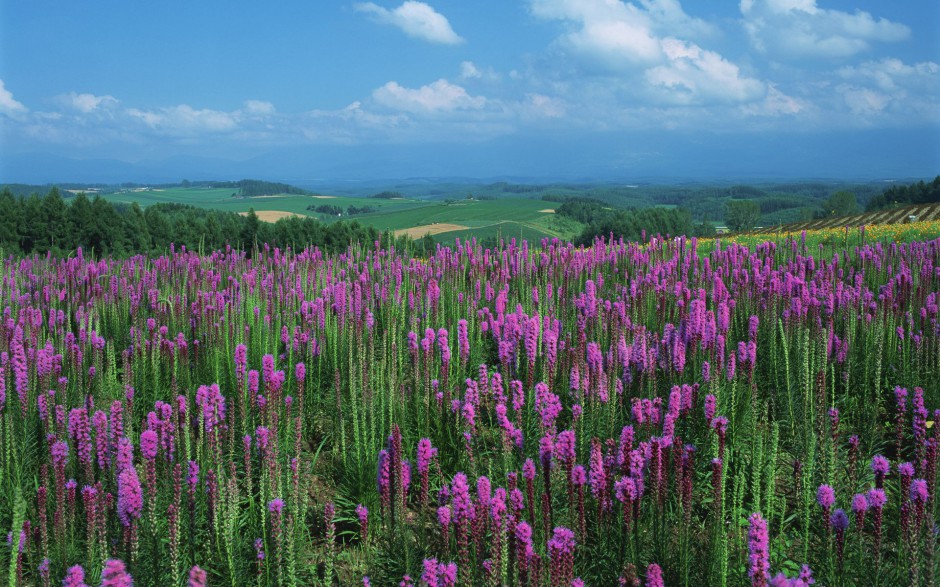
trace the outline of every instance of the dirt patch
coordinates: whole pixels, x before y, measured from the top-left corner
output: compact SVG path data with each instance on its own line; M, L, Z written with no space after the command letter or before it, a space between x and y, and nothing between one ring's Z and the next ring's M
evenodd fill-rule
M545 208L547 209L543 209L539 210L539 212L544 213L553 214L555 213L555 209L551 209Z
M333 199L337 198L336 196L322 195L313 195L315 196L310 196L317 199Z
M406 235L414 239L420 238L427 234L435 235L442 233L461 230L465 230L469 228L468 226L448 223L433 223L433 224L418 226L395 231L395 236L399 236Z
M285 211L267 210L263 210L254 212L260 221L274 223L283 218L292 217L298 217L305 218L305 215ZM241 212L240 215L247 216L248 212Z

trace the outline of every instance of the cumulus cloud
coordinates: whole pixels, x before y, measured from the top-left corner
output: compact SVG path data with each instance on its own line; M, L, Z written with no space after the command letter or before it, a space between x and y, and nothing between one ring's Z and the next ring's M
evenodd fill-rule
M14 99L13 95L10 91L6 89L3 80L0 80L0 114L4 114L10 116L16 116L27 112L28 110L23 104Z
M705 50L694 44L671 38L662 39L661 45L667 59L665 64L646 70L645 77L651 85L670 90L669 95L681 102L693 102L700 98L734 102L748 102L762 97L765 92L765 85L760 81L742 76L738 67L714 52Z
M786 94L780 90L773 84L768 84L766 94L763 100L742 106L742 113L748 116L771 117L790 116L805 113L811 109L811 106L803 100Z
M173 135L187 135L205 133L214 133L233 130L237 125L236 117L231 113L208 109L196 109L184 104L171 107L166 107L154 110L127 109L126 113L132 118L138 120L151 129L158 132Z
M395 110L402 110L417 113L428 113L479 109L485 106L486 98L479 96L471 96L463 87L451 83L444 79L440 79L432 83L416 89L405 88L392 80L373 92L372 97L379 104Z
M759 100L767 90L764 83L743 73L739 67L720 55L676 34L685 32L692 36L711 33L711 26L686 14L677 0L641 0L639 4L610 0L531 0L532 13L539 18L563 21L568 29L556 44L564 52L579 57L589 68L600 68L617 82L631 82L645 90L647 99L683 104Z
M266 101L254 100L246 100L244 103L244 112L250 115L257 116L269 116L276 113L276 107L271 103Z
M760 51L782 58L847 58L869 50L873 43L902 41L910 36L910 30L907 26L882 18L875 18L869 12L859 11L852 13L818 7L815 0L742 0L739 5L744 21L744 26L754 47Z
M534 15L543 19L558 20L567 23L569 30L560 40L561 45L576 52L601 61L612 67L655 63L661 56L658 41L652 31L652 21L649 14L631 4L601 0L531 0L531 10Z
M853 114L860 115L870 122L875 119L900 117L907 118L916 118L936 121L940 119L940 64L928 61L909 65L895 58L886 58L881 60L865 62L857 66L847 66L836 71L841 83L836 84L836 91Z
M474 80L488 82L494 82L499 81L501 76L494 70L490 67L485 67L481 68L471 61L462 61L460 67L459 79L464 80Z
M409 36L433 43L455 45L465 41L452 28L447 18L426 3L412 0L408 0L395 9L390 10L371 2L358 3L354 5L355 10L372 16L377 22L394 26L400 29Z
M82 93L70 92L57 98L57 102L68 108L87 114L92 112L100 108L105 109L118 105L118 100L110 95L99 96L88 93Z

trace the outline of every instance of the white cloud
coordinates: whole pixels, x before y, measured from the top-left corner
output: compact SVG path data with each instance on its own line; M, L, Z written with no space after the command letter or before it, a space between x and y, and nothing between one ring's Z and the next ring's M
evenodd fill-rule
M447 18L425 3L412 0L408 0L393 10L386 9L371 2L358 3L353 6L356 10L370 15L378 22L395 26L411 37L434 43L445 44L459 44L465 41L452 28Z
M483 74L476 66L473 62L469 61L463 61L461 64L461 70L460 77L466 79L477 79L481 78Z
M712 102L737 102L761 99L766 91L765 83L744 74L739 67L717 53L703 48L690 40L676 37L675 33L686 33L690 36L706 36L713 31L711 26L686 14L677 0L640 0L640 5L616 0L531 0L532 13L537 17L562 21L569 29L555 45L564 52L575 56L590 70L600 68L602 75L608 75L612 86L633 85L631 92L634 98L652 103L697 104Z
M266 101L252 100L246 100L244 103L244 112L250 115L257 116L269 116L276 113L276 107L271 103Z
M118 104L118 100L110 95L98 96L88 93L82 93L71 92L58 97L57 101L65 107L87 114L100 108L109 108Z
M567 112L566 104L560 99L540 94L528 94L525 101L522 105L522 112L524 117L537 119L544 118L563 118Z
M668 95L683 103L711 99L719 101L746 102L762 98L766 89L764 84L757 80L741 76L739 68L714 52L701 49L697 45L676 39L668 38L662 40L662 48L667 58L666 64L646 70L645 76L648 82L656 87L672 90Z
M135 108L127 109L126 113L132 118L140 121L155 131L172 135L187 135L205 133L214 133L234 130L237 125L236 116L231 113L221 111L206 109L197 110L188 105L182 105L162 108L155 110L140 110Z
M440 79L432 83L416 89L405 88L394 81L389 82L374 91L372 97L379 104L397 110L402 110L417 113L428 113L461 110L475 110L484 107L487 99L479 96L475 97L470 95L463 87L453 84L444 79Z
M933 62L924 62L908 65L897 59L887 58L882 60L865 62L859 65L840 68L836 73L843 82L836 85L835 90L852 113L863 117L869 123L884 119L913 119L939 121L940 117L940 64Z
M749 116L774 117L795 115L807 112L811 108L809 104L802 100L786 94L781 91L773 84L768 84L765 98L761 101L747 104L742 107L742 113Z
M874 42L895 42L909 38L910 30L907 26L881 18L877 19L867 12L859 11L852 13L836 10L819 8L814 0L742 0L739 6L744 19L744 26L754 47L763 52L785 58L846 58L867 51Z
M0 80L0 114L4 114L10 116L15 116L26 113L28 110L23 104L15 100L11 92L5 88L3 80Z
M531 8L534 15L541 18L566 22L571 30L560 39L561 44L573 51L599 61L610 67L621 67L655 63L661 56L659 45L652 30L653 26L650 15L633 5L617 1L597 0L532 0Z
M460 72L457 79L468 81L474 81L491 83L500 81L501 75L495 71L492 67L481 67L470 61L462 61L460 67Z
M893 91L912 85L920 89L936 93L939 88L937 86L940 79L940 65L934 62L923 62L908 66L898 59L892 58L886 58L879 61L870 61L862 64L857 67L851 66L843 67L837 72L840 77L846 80L873 84L882 91Z

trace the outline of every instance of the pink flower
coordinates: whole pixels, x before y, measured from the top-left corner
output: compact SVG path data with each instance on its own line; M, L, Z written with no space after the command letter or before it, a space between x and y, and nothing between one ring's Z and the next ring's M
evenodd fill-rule
M141 454L145 459L152 460L156 458L158 447L158 440L157 433L153 430L148 429L141 433L140 444Z
M748 545L749 557L749 567L748 574L752 582L752 587L767 587L769 575L769 539L766 521L762 517L760 513L756 512L749 517Z
M132 577L126 571L125 565L122 561L115 559L109 559L105 564L102 574L102 580L101 587L133 587L133 582Z
M190 569L187 587L206 587L207 583L207 573L197 565Z
M84 581L84 569L79 565L75 565L67 570L66 575L63 580L62 585L64 587L89 587Z
M118 481L118 512L121 523L126 527L129 526L139 518L141 514L143 506L143 500L140 482L135 468L131 466L126 468L119 474Z

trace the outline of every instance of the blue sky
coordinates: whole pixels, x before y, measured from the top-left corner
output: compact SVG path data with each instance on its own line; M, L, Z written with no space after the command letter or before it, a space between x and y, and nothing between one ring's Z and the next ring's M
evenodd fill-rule
M818 175L826 170L812 151L821 148L841 175L927 175L940 171L940 8L935 0L755 0L700 2L672 0L580 0L282 1L268 3L206 0L145 3L105 0L82 2L0 0L0 179L18 179L29 162L106 159L183 172L185 159L213 160L219 173L237 173L218 162L237 161L258 175L267 160L278 177L436 174L625 177L647 173L693 177L697 168L715 175ZM854 160L834 158L843 148Z

